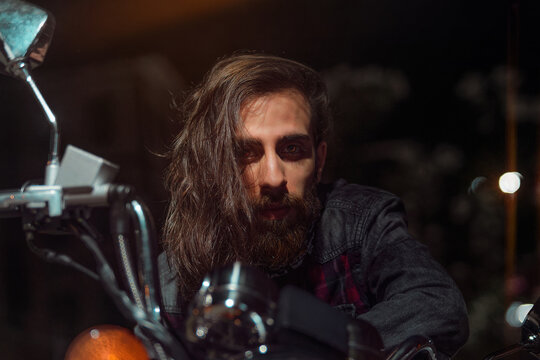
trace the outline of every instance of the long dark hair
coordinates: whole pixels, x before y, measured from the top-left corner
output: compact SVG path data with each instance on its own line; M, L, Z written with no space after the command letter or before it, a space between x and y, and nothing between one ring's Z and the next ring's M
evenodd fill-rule
M238 167L236 133L241 123L240 114L241 106L250 100L260 96L288 89L293 89L303 94L310 106L312 130L316 146L327 136L330 116L326 88L318 73L306 66L294 61L274 56L258 54L237 54L218 61L201 83L189 94L180 108L181 129L174 141L170 154L170 164L166 176L166 186L171 196L165 225L163 242L171 267L178 273L180 293L185 301L189 300L197 289L204 275L213 268L238 260L242 261L252 224L253 214L241 177L242 169Z

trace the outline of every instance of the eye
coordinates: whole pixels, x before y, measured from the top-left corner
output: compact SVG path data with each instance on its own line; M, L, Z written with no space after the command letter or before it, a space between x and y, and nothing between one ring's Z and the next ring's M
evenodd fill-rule
M238 152L238 159L241 164L246 165L255 162L259 159L261 155L259 150L256 147L252 146L243 146Z
M298 153L300 151L300 147L298 145L294 144L288 144L283 150L285 153L292 154Z
M306 146L298 143L289 143L280 148L280 155L283 159L292 161L296 161L311 156L310 151L306 150Z
M252 150L246 150L248 151L244 151L241 157L245 160L253 160L257 158L257 152L256 152Z

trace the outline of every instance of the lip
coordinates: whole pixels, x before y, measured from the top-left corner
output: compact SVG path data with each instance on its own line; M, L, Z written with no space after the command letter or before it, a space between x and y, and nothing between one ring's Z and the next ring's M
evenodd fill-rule
M280 220L286 217L290 211L290 207L281 207L283 206L274 207L270 206L261 210L260 213L263 218L270 220Z

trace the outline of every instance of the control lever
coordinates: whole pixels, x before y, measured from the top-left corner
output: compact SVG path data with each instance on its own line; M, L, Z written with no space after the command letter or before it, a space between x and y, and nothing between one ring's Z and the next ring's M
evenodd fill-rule
M0 213L8 213L12 215L19 213L24 209L29 209L33 210L46 209L49 217L57 217L62 215L64 209L76 206L86 206L93 207L109 205L109 197L110 183L118 171L118 166L85 151L69 145L58 169L57 183L53 185L35 185L27 186L20 190L10 190L0 192Z
M521 340L518 344L514 344L490 354L483 359L485 360L493 360L505 358L511 355L524 350L540 360L540 298L538 298L526 317L522 325Z

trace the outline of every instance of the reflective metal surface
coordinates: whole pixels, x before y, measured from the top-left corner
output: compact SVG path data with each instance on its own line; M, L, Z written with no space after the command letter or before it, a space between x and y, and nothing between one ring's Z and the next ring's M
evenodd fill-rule
M185 328L185 338L193 344L196 351L204 353L206 358L211 359L238 358L248 350L253 353L266 353L270 345L273 325L275 320L276 303L278 295L278 290L274 283L264 274L255 269L236 263L214 272L205 278L201 288L190 305Z
M523 351L524 350L535 357L540 359L540 297L526 316L522 325L521 338L521 342L507 347L492 353L485 357L484 360L493 360L506 358L512 355Z
M159 322L161 318L161 309L158 301L157 288L154 279L153 269L156 268L152 261L155 257L152 250L152 240L155 242L157 240L151 238L152 230L150 220L149 211L141 201L133 199L130 203L131 208L137 228L136 235L138 246L139 259L140 259L139 271L142 275L140 280L142 289L144 289L144 295L147 312L152 319Z
M3 0L0 4L0 63L4 66L0 67L0 72L21 78L24 74L20 71L23 63L32 68L42 63L49 46L55 26L54 18L46 11L36 6L17 0Z
M540 358L540 297L527 315L524 322L522 326L522 337L521 342L525 350L529 351L533 355L538 358Z
M49 157L45 172L45 185L54 185L59 169L59 131L57 122L55 117L32 78L28 70L42 63L50 43L55 25L54 18L46 11L33 5L17 0L1 0L0 5L0 72L24 80L31 89L42 108L51 126L50 139L50 148Z

